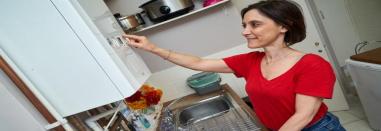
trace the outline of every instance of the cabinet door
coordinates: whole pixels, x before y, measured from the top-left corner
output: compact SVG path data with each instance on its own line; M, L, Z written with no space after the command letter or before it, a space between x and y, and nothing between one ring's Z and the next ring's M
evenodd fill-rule
M97 61L102 67L119 90L123 96L127 97L131 95L140 88L143 83L147 80L151 73L142 59L130 48L127 45L121 36L124 32L118 24L108 8L102 0L79 0L81 1L73 0L68 1L56 0L52 0L56 7L74 31L81 39L81 40Z
M94 57L84 45L82 41L65 20L62 15L49 0L13 0L9 1L2 1L0 5L0 16L2 16L0 23L0 46L24 74L29 78L42 94L63 116L67 116L122 99L123 97L109 77L101 67Z

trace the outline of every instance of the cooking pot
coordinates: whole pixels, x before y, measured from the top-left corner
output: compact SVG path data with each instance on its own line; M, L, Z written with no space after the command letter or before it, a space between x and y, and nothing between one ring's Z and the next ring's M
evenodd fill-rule
M203 7L207 7L208 6L216 3L221 1L223 0L204 0L203 5Z
M180 15L184 14L188 12L194 8L194 4L192 0L151 0L139 6L140 9L141 7L144 11L145 10L151 21L156 22L161 22Z
M127 16L121 16L121 15L117 13L118 14L114 14L114 15L123 29L123 30L128 31L134 30L135 29L141 25L145 24L144 20L143 19L140 14L140 13L135 14Z

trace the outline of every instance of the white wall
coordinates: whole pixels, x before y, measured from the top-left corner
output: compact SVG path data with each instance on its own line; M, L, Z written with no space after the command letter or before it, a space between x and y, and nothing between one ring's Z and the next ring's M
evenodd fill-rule
M250 4L260 0L231 0L228 4L217 7L176 21L138 34L147 36L152 42L163 48L170 49L178 52L187 53L203 57L220 58L251 51L246 46L246 42L241 35L242 28L241 25L241 21L240 10ZM166 101L190 94L194 93L194 90L186 86L186 78L198 72L178 66L166 61L159 57L143 51L135 50L140 54L151 70L153 74L147 82L148 83L154 86L162 89L164 93L162 101ZM127 15L140 12L142 10L137 7L149 0L106 0L105 2L113 13L120 13L123 15ZM244 88L245 84L245 80L236 78L233 74L220 74L222 78L222 83L227 83L242 97L247 96L246 92Z
M329 40L333 49L335 55L338 61L340 66L345 66L345 60L349 58L350 56L355 54L354 49L356 43L360 42L358 35L355 28L350 15L347 10L345 3L345 0L314 0L318 10L319 16L322 21L322 23L327 34Z
M0 103L1 107L0 116L0 131L41 131L46 130L42 127L48 124L46 120L42 116L27 99L18 89L14 84L5 74L1 69L0 71Z
M379 0L316 0L312 0L316 5L319 12L319 16L322 21L322 23L327 34L335 55L339 62L340 66L344 66L346 59L355 54L354 49L356 44L362 41L369 40L381 40L381 14L380 16L381 8L381 1ZM377 47L381 47L381 43L373 44L365 47L363 51L376 48Z
M194 93L194 90L190 88L186 85L186 79L190 76L198 72L178 66L175 66L155 73L148 79L147 83L159 88L163 90L163 96L162 100L163 102L177 98L183 96ZM225 83L229 84L236 93L241 97L247 96L245 89L245 83L244 79L240 78L236 78L233 74L229 73L225 74L224 73L220 73L222 79L221 83ZM224 50L207 56L204 58L222 58L242 53L246 53L254 50L247 48L247 44L245 43L226 50Z
M353 22L362 41L381 40L381 0L346 0L348 5L349 12L353 19ZM375 43L364 47L364 51L369 50L374 48L381 47L381 43Z
M140 35L145 35L153 42L162 48L169 49L180 52L187 53L199 56L205 56L240 45L246 41L241 34L242 29L241 24L241 19L237 10L233 7L231 3L228 3L190 16L189 16L155 28L150 30L138 33ZM174 64L167 62L163 62L162 58L140 50L137 50L152 72L157 72L173 66Z
M141 5L149 1L150 0L104 0L104 1L108 6L113 13L119 13L122 15L130 15L136 13L138 13L142 11L142 9L138 8ZM261 0L230 0L233 4L235 8L239 11L248 5L256 2ZM194 2L199 2L203 0L201 0L194 0Z
M245 42L245 40L241 34L242 29L241 24L241 17L238 8L242 8L247 6L247 4L253 2L248 0L232 0L232 1L214 8L206 10L164 25L145 31L137 33L139 35L145 35L153 42L162 48L169 49L180 52L187 53L199 56L207 56L227 49L232 48ZM134 0L111 0L109 1L105 1L113 13L119 12L123 15L140 12L138 6L145 2ZM143 59L153 73L161 71L174 66L174 64L167 62L163 62L162 58L139 50L135 50ZM196 0L195 4L201 1Z
M186 78L198 72L177 66L156 72L151 77L147 82L151 84L162 89L164 93L163 97L163 101L167 101L176 98L190 94L195 92L192 89L186 86ZM311 17L312 17L306 8L305 3L301 2L300 3L304 9L307 28L307 35L306 39L302 42L292 47L304 52L311 53L319 54L320 55L328 60L327 53L323 52L318 52L319 49L324 50L322 45L315 46L314 42L318 42L322 43ZM236 54L249 52L253 50L247 48L246 42L242 42L242 43L232 47L224 49L220 49L219 51L205 55L206 57L217 58L222 58ZM241 97L247 96L245 89L245 80L236 78L233 74L222 74L222 83L228 83L233 89ZM344 110L349 108L346 102L339 84L336 82L335 89L334 97L332 100L328 100L327 103L331 111L332 110ZM205 45L201 44L202 47L195 47L184 45L180 45L189 48L188 50L194 50L206 48L218 48L220 45L220 43L216 44L211 42L211 44ZM220 39L226 39L232 36L226 35L219 35ZM180 46L175 44L173 45L168 45L169 49L173 46ZM194 32L194 34L192 38L199 38ZM169 36L161 38L163 39L168 38L172 38ZM160 57L158 61L163 61ZM190 41L195 41L191 39L187 39ZM212 27L212 24L208 25ZM193 43L195 44L199 44L201 43ZM174 36L176 34L171 34ZM240 16L238 19L240 20Z
M233 4L236 9L240 12L241 10L249 5L257 2L261 0L230 0Z
M138 7L146 2L150 1L148 0L105 0L105 2L113 13L120 13L122 15L129 15L141 12L143 10L139 8Z

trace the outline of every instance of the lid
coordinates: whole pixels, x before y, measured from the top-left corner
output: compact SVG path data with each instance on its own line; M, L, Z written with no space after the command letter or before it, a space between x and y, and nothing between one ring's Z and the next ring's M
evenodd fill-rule
M213 83L218 82L216 81L220 81L220 77L217 73L211 72L200 72L202 73L198 73L193 75L187 79L187 82L188 86L192 87L193 88L201 88Z
M142 7L154 2L158 0L151 0L147 2L142 4L142 5L139 6L139 8L143 8Z
M366 62L376 64L381 64L381 48L378 48L371 50L355 55L351 56L350 59L358 61Z

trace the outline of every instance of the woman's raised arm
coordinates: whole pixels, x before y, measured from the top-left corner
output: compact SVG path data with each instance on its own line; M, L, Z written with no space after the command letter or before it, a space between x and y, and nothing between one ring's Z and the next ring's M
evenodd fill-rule
M222 59L205 59L195 56L187 54L180 53L158 47L154 44L150 42L147 38L143 36L129 35L124 35L123 37L128 41L129 45L150 52L159 56L166 60L167 60L177 65L187 68L200 71L220 72L221 73L233 73L233 72L226 64Z

